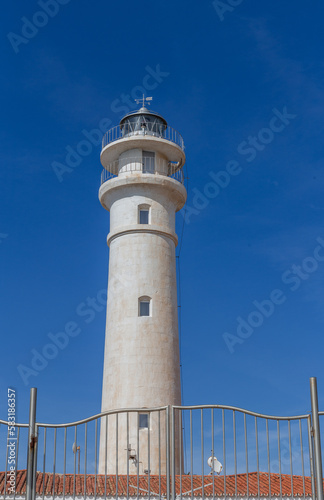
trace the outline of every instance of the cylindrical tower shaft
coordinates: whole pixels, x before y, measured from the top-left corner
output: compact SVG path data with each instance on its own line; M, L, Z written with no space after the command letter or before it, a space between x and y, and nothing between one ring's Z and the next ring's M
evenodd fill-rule
M140 473L166 473L166 431L164 414L158 418L158 413L145 413L146 408L181 404L181 399L175 252L177 237L175 233L175 214L185 203L186 191L181 182L172 176L184 160L183 149L165 137L165 124L162 129L152 128L153 134L130 132L104 147L101 157L104 167L115 175L102 183L99 193L101 203L110 213L110 232L107 240L110 248L105 352L102 401L102 412L126 408L141 408L141 413L111 415L101 422L99 473L116 473L116 462L119 474L136 473L140 461ZM132 124L135 116L141 116L140 112L132 115Z

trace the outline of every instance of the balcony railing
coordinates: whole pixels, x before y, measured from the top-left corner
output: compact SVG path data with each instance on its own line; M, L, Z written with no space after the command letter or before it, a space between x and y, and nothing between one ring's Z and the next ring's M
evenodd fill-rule
M135 136L141 136L148 135L161 138L169 141L175 144L184 150L184 142L182 137L180 133L176 130L171 127L163 128L164 127L157 128L156 124L152 123L147 123L145 127L137 128L137 124L128 123L124 124L122 128L118 125L107 131L103 138L102 143L102 149L111 143L123 138Z
M122 177L123 175L141 173L141 174L160 175L169 177L183 184L184 182L184 176L183 169L178 167L178 163L167 162L169 161L159 158L143 157L133 157L131 158L121 158L107 165L107 168L104 168L101 175L101 184L102 184L118 176Z

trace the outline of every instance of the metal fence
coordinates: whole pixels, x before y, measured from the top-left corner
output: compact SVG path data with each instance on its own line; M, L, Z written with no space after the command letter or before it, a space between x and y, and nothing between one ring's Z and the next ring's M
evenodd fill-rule
M323 500L323 488L320 429L319 424L324 412L318 412L316 378L311 380L311 413L287 417L265 415L235 407L215 405L122 409L101 414L76 422L61 425L40 423L36 422L36 389L31 389L30 424L15 424L14 440L9 436L10 423L0 420L0 462L3 479L0 478L0 495L4 498L24 497L28 500L37 498L95 497L107 498L154 497L170 499L192 498L252 498L271 497L310 498ZM10 445L15 442L16 458L14 472L10 472ZM14 475L14 490L8 488ZM26 489L20 485L26 481Z
M190 462L185 464L185 471L181 467L181 459L179 477L181 496L183 496L182 479L183 475L190 471L190 495L194 488L194 476L200 473L202 486L201 494L203 498L205 486L203 478L211 472L208 462L208 457L215 457L222 467L222 486L224 497L228 496L237 498L242 490L240 482L243 473L245 482L246 496L258 497L267 495L272 496L272 476L278 476L279 491L276 492L280 498L287 495L287 491L283 492L283 479L289 476L292 498L294 494L294 476L298 474L303 480L302 496L306 498L305 474L310 476L312 481L312 488L315 492L314 476L312 472L311 421L310 415L304 415L285 417L264 415L230 406L213 406L207 405L198 407L172 407L173 414L181 413L181 419L188 434L184 438L189 449L188 455ZM250 479L249 475L252 470L255 474L254 487L250 486ZM212 480L208 485L215 497L215 484ZM175 472L172 476L172 491L175 492ZM266 473L267 489L264 484L264 473ZM232 480L232 486L228 485L229 476ZM174 448L172 443L172 458ZM177 464L173 463L173 469Z

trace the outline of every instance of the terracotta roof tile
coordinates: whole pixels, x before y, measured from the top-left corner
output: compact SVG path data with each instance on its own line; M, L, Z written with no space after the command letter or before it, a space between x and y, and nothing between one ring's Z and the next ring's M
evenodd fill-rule
M204 496L213 496L213 490L216 497L223 497L225 490L228 497L243 496L257 497L260 488L260 496L265 497L269 496L269 474L262 472L252 472L247 475L242 474L223 476L204 476L192 475L176 476L176 493L185 496L191 496L191 489L193 489L193 496L198 497L202 496L202 487L204 487ZM280 488L283 497L299 497L304 496L304 484L305 484L305 497L312 497L311 481L310 477L292 476L293 482L293 493L291 489L291 475L281 474L281 481L278 474L270 473L270 489L272 498L280 496ZM63 492L68 496L75 494L77 496L84 496L84 485L85 479L84 475L72 474L55 474L55 496L63 496ZM118 490L118 496L137 496L137 476L132 475L128 476L128 485L126 475L119 475L116 485L116 476L106 476L106 496L116 496L116 486ZM139 496L147 496L149 488L151 496L166 495L167 490L166 481L166 476L151 475L150 478L146 475L139 477ZM92 496L105 497L105 475L86 475L86 496ZM48 496L53 495L53 474L37 472L36 481L36 487L37 495L43 495ZM16 482L16 495L24 495L26 491L26 470L17 471ZM5 473L0 471L0 495L4 495ZM7 473L7 495L9 484L9 477Z

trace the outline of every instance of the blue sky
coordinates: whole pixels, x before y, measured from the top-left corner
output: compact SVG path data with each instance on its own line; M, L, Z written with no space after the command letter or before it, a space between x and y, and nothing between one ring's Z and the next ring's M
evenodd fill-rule
M322 127L324 111L323 75L323 6L318 0L307 6L304 2L259 2L243 0L221 12L219 5L207 0L203 2L165 1L116 2L63 0L47 21L41 3L16 0L2 12L1 141L0 253L1 257L1 317L0 418L5 418L7 386L17 388L18 420L27 421L30 386L38 387L38 419L58 423L84 418L100 411L105 327L105 307L98 301L107 285L109 215L100 205L97 194L100 182L100 145L92 145L74 160L75 166L66 163L67 151L82 150L81 141L106 118L107 129L118 124L129 104L121 101L134 97L147 82L155 88L146 92L153 97L152 109L162 114L170 125L182 133L186 146L188 181L188 212L176 216L179 235L184 227L180 259L181 271L181 349L184 404L214 403L235 405L262 412L287 415L309 411L309 376L318 376L320 407L324 408L323 333L324 254L323 151ZM50 342L48 334L56 335L67 327L81 331L39 373L29 376L26 385L16 368L21 364L30 368L34 350L40 352ZM238 324L248 320L257 326L243 329L246 338L237 334ZM94 298L89 315L79 315L89 298ZM263 306L265 313L253 315L269 297L275 302ZM53 168L58 163L67 167L58 177Z

